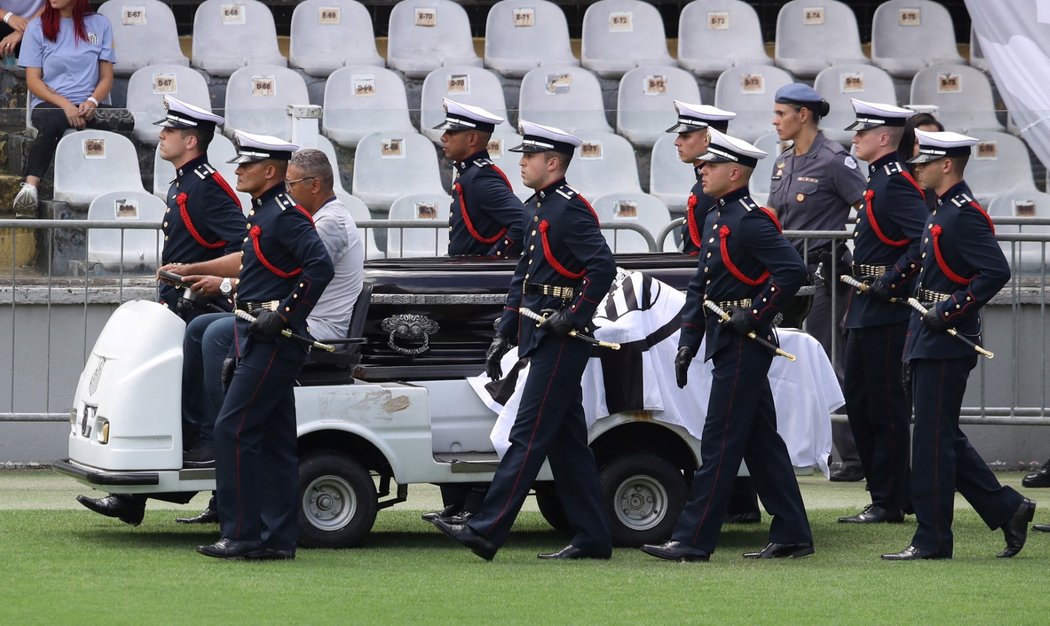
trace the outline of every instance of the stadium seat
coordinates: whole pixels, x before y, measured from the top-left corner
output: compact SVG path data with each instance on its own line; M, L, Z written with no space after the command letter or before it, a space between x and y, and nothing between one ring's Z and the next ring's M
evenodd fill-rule
M969 134L978 139L978 144L972 148L972 154L965 171L966 179L977 200L986 207L993 196L1017 192L1030 193L1037 189L1033 178L1028 150L1023 140L1009 134L995 131L974 131Z
M834 64L862 64L868 62L862 51L856 17L849 6L837 0L792 0L782 7L777 16L774 57L777 65L799 77L812 78L823 69Z
M253 65L237 70L231 75L227 84L225 100L225 128L275 136L289 140L291 131L287 105L309 105L309 98L305 81L299 73L286 67L261 65Z
M419 193L438 194L446 193L442 185L438 160L434 145L424 135L414 132L378 132L364 136L356 146L351 192L366 203L373 215L386 215L393 201L402 195Z
M969 47L969 64L977 69L986 72L991 70L981 48L979 40L971 26L970 32Z
M387 131L410 132L416 131L410 120L405 87L400 77L393 71L383 68L368 66L357 66L338 69L326 80L323 106L322 129L326 135L341 145L354 147L363 136L381 130Z
M585 69L569 66L544 66L529 71L522 80L519 99L519 118L536 123L553 126L575 133L586 132L612 132L606 118L600 85L596 77Z
M482 62L475 53L467 13L460 5L450 0L403 0L394 6L389 17L387 60L389 66L402 72L409 78L422 78L435 69L448 65L462 65L481 66Z
M566 175L567 181L583 195L589 199L612 193L633 192L641 193L638 170L633 147L626 139L613 133L584 133L580 136L584 143L579 147L569 165Z
M749 188L752 196L759 205L766 206L771 187L771 177L779 155L793 144L789 141L781 142L776 132L772 132L763 135L754 141L754 145L767 153L766 157L759 160L751 177Z
M893 79L886 71L871 65L834 65L821 71L814 80L814 89L830 104L830 113L820 120L820 126L825 136L848 146L855 132L843 130L856 120L850 99L855 98L871 102L897 104L896 95Z
M701 77L712 78L735 65L750 65L773 64L765 51L759 18L754 8L742 0L696 0L686 5L680 14L678 34L678 65Z
M963 132L978 130L1003 130L1003 125L997 120L991 85L987 76L979 70L964 64L934 66L920 70L911 82L910 101L912 105L932 105L937 107L936 116L947 129Z
M231 164L227 162L238 154L231 140L217 132L208 148L208 161L223 177L232 188L236 189L236 164ZM160 157L159 152L155 150L154 157L153 194L159 198L164 199L176 174L174 165ZM251 203L251 194L236 192L243 210L247 210Z
M1017 190L995 195L986 205L988 214L993 217L1032 217L1045 218L1050 217L1050 194L1040 192L1034 188L1023 190ZM1004 225L996 225L997 233Z
M1050 195L1038 191L1034 189L997 195L988 205L988 212L994 219L1000 217L1032 217L1045 218L1050 217ZM1014 273L1040 273L1047 269L1050 264L1050 245L1043 241L1000 241L1000 246L1009 262ZM1045 239L1050 239L1050 225L1019 225L995 224L996 234L1001 236L1012 234L1040 235Z
M578 65L578 61L572 53L566 17L560 6L546 0L534 0L524 3L520 0L503 0L498 2L489 10L486 22L484 53L485 65L505 76L519 78L532 69L544 65ZM535 45L537 41L543 41L543 46Z
M673 65L673 61L668 51L662 18L656 8L648 3L637 0L600 0L587 7L582 26L581 64L603 77L618 78L631 69L647 65Z
M159 128L152 124L165 116L165 109L163 105L163 95L170 95L211 112L210 96L206 78L196 70L187 66L175 65L154 65L138 69L128 80L126 107L135 118L134 136L138 141L151 145L157 144L159 137Z
M156 269L160 264L160 253L163 247L162 232L154 229L124 229L92 228L87 230L87 259L89 266L98 265L107 270ZM87 219L111 221L116 225L134 222L148 222L159 223L164 219L166 206L162 200L144 190L134 191L114 191L103 193L92 200L88 208Z
M674 124L677 116L673 102L675 99L691 103L701 103L700 92L695 77L685 70L671 66L647 66L627 71L619 82L616 118L617 132L626 137L636 146L649 148L662 135L666 129Z
M336 197L347 208L353 219L358 225L359 231L362 235L366 259L384 258L386 254L379 248L376 242L375 229L362 227L360 222L371 220L372 216L366 204L360 199L343 190L336 190Z
M98 12L107 18L112 26L114 49L118 51L114 71L117 76L127 76L144 67L151 65L172 65L189 66L189 61L182 52L173 13L166 4L157 0L109 0L98 7Z
M333 72L345 66L384 66L384 61L377 52L371 17L366 7L356 0L305 0L296 6L292 15L290 28L289 59L290 66L299 68L311 76L327 77Z
M649 188L651 194L659 198L669 209L677 214L684 213L690 191L696 182L694 169L690 164L684 163L678 158L677 148L673 145L678 135L667 133L654 143L651 154Z
M389 228L387 236L388 245L387 256L393 258L446 256L449 242L449 218L451 197L442 193L423 193L399 196L390 206L389 220L411 220L434 225L436 228L412 229Z
M267 5L257 0L239 0L235 5L225 0L205 0L195 11L192 41L192 64L214 75L229 76L240 68L251 65L273 65L285 67L288 62L279 52L273 15Z
M504 131L497 127L489 143L489 155L495 165L502 170L511 184L512 190L520 200L525 201L534 194L534 190L525 186L520 174L520 164L521 154L508 150L520 144L522 140L521 135Z
M875 10L872 24L871 45L872 62L896 77L911 78L918 71L928 66L947 63L958 64L963 62L956 45L954 28L951 16L942 4L929 0L889 0L880 4Z
M136 150L131 140L120 134L100 130L88 129L65 135L58 143L54 161L54 200L87 207L95 197L103 193L113 191L144 191Z
M510 133L514 128L509 124L503 89L498 76L486 69L468 66L451 66L437 69L428 74L422 85L420 112L420 131L434 142L439 142L443 131L432 128L444 120L443 98L447 97L462 103L479 106L506 120L499 127Z
M793 82L792 76L781 68L759 65L734 67L722 73L716 82L714 105L719 108L735 112L737 116L729 122L728 134L750 141L771 131L775 93L781 87Z
M633 224L643 227L655 239L672 220L667 206L658 198L652 195L637 192L635 193L614 193L604 195L591 202L601 225L618 224ZM603 228L602 232L614 253L635 253L651 251L643 236L632 230L622 229ZM674 251L674 237L668 236L665 243L666 251Z

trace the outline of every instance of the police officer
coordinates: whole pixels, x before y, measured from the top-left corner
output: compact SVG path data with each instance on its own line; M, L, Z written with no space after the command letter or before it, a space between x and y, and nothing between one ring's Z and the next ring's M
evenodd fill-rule
M991 529L1002 528L1007 545L998 557L1012 558L1025 546L1028 524L1033 518L1036 504L1013 489L1001 485L959 427L959 414L969 372L975 367L978 356L973 347L958 339L964 337L979 345L981 341L981 309L1010 279L1010 269L995 236L992 220L978 204L962 177L970 152L977 139L952 132L918 132L920 154L913 159L921 182L937 194L937 203L924 227L919 257L911 260L921 266L915 297L927 306L927 314L912 313L903 359L910 367L915 416L911 497L919 525L909 546L900 552L882 555L883 560L950 559L953 553L952 521L955 490L959 491ZM955 329L960 337L953 337L946 330Z
M282 337L285 328L301 336L307 335L306 317L334 274L332 262L306 210L298 206L285 191L286 169L296 146L276 138L236 131L237 189L252 195L247 234L243 239L236 303L237 309L252 314L254 322L238 319L234 327L234 350L238 362L214 428L217 496L221 540L197 548L202 555L221 558L293 559L298 536L297 495L298 469L295 406L293 385L308 352L301 344Z
M452 187L452 203L450 211L450 232L448 252L449 256L466 255L502 256L516 259L521 251L521 225L522 203L514 194L506 176L491 160L487 148L494 127L505 120L480 107L464 104L445 98L446 119L433 129L445 131L440 139L445 157L453 161L456 177Z
M872 502L859 514L839 518L839 523L902 523L905 510L911 510L908 498L911 406L900 386L901 360L910 309L901 303L890 303L890 298L908 298L919 270L915 259L928 212L920 187L899 159L897 150L906 120L915 112L889 104L851 100L857 120L846 129L857 131L852 141L858 158L868 163L869 181L854 233L853 276L870 286L866 291L851 291L845 319L847 334L844 392L849 421L868 482Z
M611 540L595 460L588 446L588 434L582 402L581 378L591 353L590 345L569 335L571 331L587 332L597 305L607 292L615 275L615 263L590 204L565 182L565 172L575 148L583 142L565 131L521 120L523 142L511 150L523 153L520 163L524 184L537 191L524 206L525 253L519 260L495 338L487 354L487 372L492 379L501 379L500 360L516 341L519 355L530 359L530 367L515 423L509 435L510 446L501 460L480 510L462 525L434 519L436 527L486 560L491 560L505 540L543 462L548 459L566 516L576 533L568 546L557 552L538 555L543 559L610 558ZM518 312L525 310L554 312L540 325Z
M844 230L851 206L860 206L867 182L855 159L837 142L827 139L819 129L819 119L831 111L828 104L813 88L795 82L776 91L773 124L781 141L791 140L795 143L776 158L768 201L786 230ZM848 268L848 258L844 244L836 245L825 238L795 241L795 247L803 256L811 275L820 272L824 287L816 290L804 328L821 343L833 364L840 384L844 381L844 359L845 337L839 328L849 289L838 282L837 276L831 276L831 260L834 255L837 272ZM863 479L859 456L848 425L835 423L833 427L833 439L843 467L832 474L832 480L854 481ZM785 311L785 325L795 325L794 315ZM832 318L832 294L835 295L835 319ZM835 335L835 349L832 353L832 335Z
M674 100L678 118L677 123L664 132L677 133L678 137L674 143L681 161L693 166L696 180L687 201L686 220L682 227L681 235L684 253L693 256L698 256L702 241L702 233L699 232L706 214L717 202L704 193L702 187L702 162L697 158L706 152L708 143L707 128L713 128L725 134L729 121L737 114L708 105L692 104Z
M686 386L688 370L706 334L706 358L714 361L711 391L701 442L701 465L693 476L690 496L668 543L643 546L642 551L659 558L680 561L707 561L715 550L736 471L742 460L746 462L764 505L772 515L769 544L761 550L743 554L747 558L801 557L813 553L812 537L803 502L785 444L776 429L775 407L767 375L773 354L747 336L748 332L775 342L771 321L807 278L805 267L798 253L782 235L775 216L755 203L748 194L748 182L758 160L767 154L749 143L712 130L708 152L699 158L705 161L703 183L705 193L718 199L715 209L707 214L698 269L690 282L682 318L681 336L675 366L678 387ZM731 314L731 319L724 323L703 306L709 299Z

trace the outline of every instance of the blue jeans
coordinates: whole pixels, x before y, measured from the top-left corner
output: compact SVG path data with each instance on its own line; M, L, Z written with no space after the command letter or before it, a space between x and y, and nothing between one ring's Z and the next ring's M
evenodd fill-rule
M225 395L221 380L222 363L230 354L233 338L234 315L229 313L210 313L195 317L187 326L183 346L182 414L184 434L184 447L188 449L194 445L211 445L213 438L213 428Z

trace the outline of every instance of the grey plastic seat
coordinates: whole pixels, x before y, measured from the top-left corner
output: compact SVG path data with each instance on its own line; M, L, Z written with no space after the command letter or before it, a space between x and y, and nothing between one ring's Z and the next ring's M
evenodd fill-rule
M252 202L250 194L236 191L236 164L226 163L237 155L237 151L231 140L217 132L208 148L208 162L226 181L235 192L239 199L242 210L246 211ZM163 159L159 156L159 151L155 150L154 155L154 169L152 189L154 195L164 200L172 181L176 176L175 168L170 162Z
M327 77L333 72L345 66L374 66L383 67L385 62L379 55L376 48L371 16L364 5L354 0L303 0L295 8L291 17L289 51L289 64L312 76Z
M896 95L893 79L886 71L871 65L834 65L823 70L818 74L814 82L814 89L830 104L830 114L820 120L820 126L826 137L848 145L856 132L843 130L856 119L850 99L855 98L871 102L897 104Z
M634 224L642 227L655 239L671 220L670 212L665 204L655 196L639 192L633 193L614 193L604 195L591 202L601 225L618 224ZM632 230L622 229L603 228L602 232L614 253L635 253L651 251L643 236ZM674 239L668 236L667 240L673 244Z
M458 4L449 0L402 0L393 7L389 19L387 61L389 66L402 72L409 78L422 78L435 69L448 65L462 65L481 66L482 62L475 52L468 17L465 10Z
M520 78L533 68L544 65L577 65L578 61L572 53L568 28L565 14L559 6L547 0L532 0L525 4L517 0L503 0L498 2L489 10L486 21L484 56L485 65L504 76ZM544 45L536 45L541 40Z
M785 70L776 67L759 65L734 67L722 73L716 82L714 106L737 113L736 117L729 122L728 131L730 135L751 141L771 130L774 104L774 95L779 88L794 81Z
M1033 189L1023 191L1016 191L995 196L988 205L988 213L994 219L998 217L1034 217L1045 218L1050 217L1050 195ZM1038 241L999 241L1000 245L1014 273L1039 273L1050 268L1050 244ZM1001 235L1021 233L1042 235L1045 239L1050 233L1050 225L1017 225L995 224L996 234Z
M988 72L990 67L985 57L978 38L974 30L971 26L970 32L969 47L969 64L974 67L982 71Z
M387 256L392 258L407 257L430 257L447 255L449 236L449 218L451 197L442 193L423 193L399 196L390 206L389 220L411 220L433 225L435 228L413 229L389 228L387 236Z
M162 232L157 229L125 229L92 228L87 230L87 260L90 265L100 265L107 270L156 269L160 264L160 253L163 247ZM163 201L141 189L140 191L114 191L103 193L92 200L88 208L87 219L111 221L115 224L124 224L132 222L148 222L159 223L164 219L166 206Z
M214 75L229 76L238 69L250 65L270 65L287 66L287 61L279 52L273 15L265 4L257 0L240 0L235 4L222 0L205 0L196 10L194 18L192 44L192 64Z
M986 207L993 196L1017 192L1030 193L1036 190L1028 150L1023 140L1010 134L993 131L974 131L969 134L978 139L979 143L973 147L965 172L966 180L978 201Z
M676 134L667 133L655 142L651 151L649 187L650 193L660 199L669 209L677 214L684 214L689 194L696 181L694 169L690 164L684 163L679 159L674 142L678 138Z
M947 63L958 64L963 62L956 45L954 27L950 13L942 4L929 0L889 0L878 5L873 15L871 41L871 52L872 62L896 77L911 78L918 71L928 66Z
M514 194L523 201L534 195L534 190L525 186L520 174L520 165L521 153L509 152L510 148L520 145L522 138L519 134L504 131L500 126L494 133L489 144L489 155L495 165L504 173L511 185Z
M755 140L754 145L767 153L766 157L758 161L750 180L749 188L752 196L758 204L765 206L771 189L771 178L778 156L785 150L793 144L789 141L781 142L776 132L770 132Z
M910 100L912 105L933 105L937 107L936 117L947 128L961 132L977 130L1003 130L1003 126L996 117L994 100L991 85L987 76L976 68L959 64L928 67L916 73L911 83Z
M91 129L87 129L65 135L58 143L54 161L54 199L85 207L98 195L112 191L145 191L142 183L137 153L131 140L124 136L113 132Z
M647 65L673 65L673 61L667 49L667 42L662 18L656 8L649 3L636 0L600 0L590 5L585 12L582 27L581 65L604 77L618 78L631 69Z
M376 242L375 229L362 227L359 223L373 219L366 204L359 198L350 194L344 190L336 190L335 196L348 210L352 218L358 225L359 231L362 235L366 259L385 258L386 254L378 246Z
M287 111L288 105L310 104L305 80L296 71L280 66L253 65L239 69L231 75L227 84L225 100L226 128L290 139L290 122Z
M630 140L636 146L650 148L666 129L675 123L677 116L673 101L677 100L693 103L701 103L700 92L695 77L687 71L671 66L647 66L628 71L621 79L618 89L616 120L617 132Z
M709 78L717 77L720 73L736 65L772 64L764 45L759 18L754 8L742 0L695 0L684 7L679 17L678 42L678 64L698 76Z
M128 80L126 108L133 114L135 120L134 135L137 140L150 145L156 144L159 139L159 128L152 123L164 117L163 95L170 95L211 112L210 96L206 78L196 70L187 66L173 65L154 65L138 69Z
M109 20L113 30L114 49L118 51L114 71L116 75L127 76L144 67L152 65L174 65L189 66L189 61L182 52L174 17L168 5L158 0L109 0L98 7L98 12Z
M594 74L582 68L569 66L543 66L528 72L522 80L519 98L519 119L525 119L531 122L552 126L578 134L582 132L612 132L605 114L600 84Z
M836 0L793 0L782 7L777 16L774 56L776 65L799 77L812 78L823 69L834 64L861 64L869 62L862 52L856 17L849 6Z
M497 75L483 68L467 66L451 66L437 69L428 74L422 85L421 96L420 126L422 133L437 143L444 131L432 129L444 119L443 98L447 97L462 103L479 106L505 119L500 128L511 133L514 128L508 122L507 109L502 86Z
M356 148L351 193L365 202L374 216L387 214L392 202L402 195L419 193L446 194L441 182L439 163L434 145L424 135L414 132L378 132L367 135L360 140Z
M381 130L407 132L416 131L410 120L405 87L401 78L393 71L383 68L367 66L355 66L336 70L326 81L323 105L322 129L326 135L341 145L352 147L365 135Z
M567 182L587 198L593 198L612 193L642 192L633 147L624 137L611 133L585 133L580 136L584 143L579 147L569 165L566 175Z

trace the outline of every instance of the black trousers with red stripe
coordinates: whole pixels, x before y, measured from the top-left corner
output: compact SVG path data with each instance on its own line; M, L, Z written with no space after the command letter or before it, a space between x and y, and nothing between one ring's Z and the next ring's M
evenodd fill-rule
M678 520L672 538L709 553L714 552L741 461L745 461L760 499L772 518L768 541L789 544L812 544L812 536L804 506L785 443L776 430L776 413L767 375L772 357L768 351L747 338L739 337L714 355L713 381L701 443L701 465L694 475L689 499Z
M911 360L915 419L914 427L911 496L918 524L912 543L915 547L944 556L952 556L953 546L952 524L954 500L956 489L967 500L991 530L1005 525L1021 505L1023 498L1015 489L1001 485L993 473L971 444L959 425L959 415L969 372L976 366L977 355L958 359L935 360L919 359Z
M869 486L872 504L894 511L909 510L910 464L910 426L911 406L901 382L901 362L908 321L896 324L849 330L846 347L846 367L844 391L849 421Z
M266 547L282 550L294 550L298 539L298 465L295 409L293 385L307 354L300 346L283 338L272 341L261 340L247 333L248 323L238 319L235 328L235 347L239 360L214 428L218 512L222 537L240 541L259 541Z
M611 540L606 511L602 503L600 483L595 459L588 445L587 427L582 402L581 378L591 352L590 346L582 341L547 334L530 356L530 367L515 422L509 436L510 447L502 458L481 508L467 523L471 529L499 545L505 542L515 519L545 459L549 459L556 489L568 520L576 533L571 544L596 556L611 554Z

